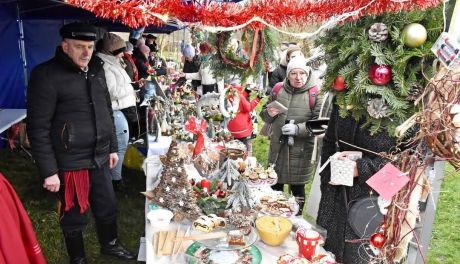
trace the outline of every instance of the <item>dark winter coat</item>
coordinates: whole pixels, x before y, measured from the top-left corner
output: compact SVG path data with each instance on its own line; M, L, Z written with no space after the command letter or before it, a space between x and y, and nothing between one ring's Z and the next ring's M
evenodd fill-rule
M280 64L271 74L269 80L269 87L272 88L279 82L283 82L286 77L287 66L283 65Z
M201 56L197 55L196 54L193 58L193 59L191 62L187 60L184 61L183 72L186 73L195 73L199 71L200 70L201 62ZM201 85L201 81L199 80L192 80L192 86L196 88L197 87Z
M135 65L137 67L138 73L138 77L139 79L143 78L145 79L149 77L149 75L153 73L153 71L149 64L149 62L145 55L141 53L139 53L138 56L134 57Z
M125 69L132 82L138 81L138 71L134 60L130 54L126 53L124 53L123 60L126 66Z
M117 153L117 142L113 120L111 102L106 83L103 67L103 62L100 58L93 56L88 67L88 72L84 72L58 47L55 57L48 61L39 65L32 71L27 92L27 108L28 124L27 128L33 156L37 163L41 174L45 178L51 176L59 172L93 168L98 167L108 161L109 153Z
M287 113L282 113L274 117L269 116L267 110L267 105L273 101L274 96L272 95L267 103L263 108L260 115L264 122L271 124L269 139L270 139L269 159L269 164L275 164L275 170L278 175L278 183L286 183L296 185L305 184L315 169L316 165L311 162L312 153L314 148L314 138L307 128L305 122L308 120L318 118L321 105L321 100L319 97L312 112L309 103L310 105L309 90L314 86L309 82L302 88L294 88L289 85L286 79L282 87L276 96L276 100L288 108ZM299 133L294 139L294 145L289 147L287 143L287 136L282 136L281 129L285 124L287 120L295 120L295 124L299 126ZM284 142L279 141L284 138Z
M323 227L327 230L327 237L325 249L335 254L338 261L348 264L363 263L369 263L360 257L366 255L361 244L346 243L345 240L358 239L347 222L347 214L346 205L344 201L344 186L329 185L330 177L330 167L329 165L321 172L321 198L317 220L317 224ZM389 136L385 130L372 136L367 128L361 128L365 121L357 122L353 117L341 118L338 115L338 107L334 104L329 123L323 143L321 159L324 164L336 151L336 135L338 139L362 148L376 152L390 152L396 144L396 139ZM389 161L388 160L368 152L363 151L363 157L357 161L357 165L359 176L354 179L354 184L351 188L346 186L350 201L365 196L369 196L370 188L365 182ZM339 142L339 147L340 151L348 151L352 150L361 151L345 144Z

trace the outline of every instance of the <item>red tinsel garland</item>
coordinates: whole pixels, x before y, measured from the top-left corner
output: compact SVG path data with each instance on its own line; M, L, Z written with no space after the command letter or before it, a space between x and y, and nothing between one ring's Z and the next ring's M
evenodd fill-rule
M357 10L369 4L371 0L323 0L319 1L301 0L276 0L252 1L245 4L227 3L213 3L206 5L193 5L180 0L153 0L149 1L135 0L128 1L110 0L65 0L66 3L82 8L94 13L98 17L119 21L131 27L136 28L153 24L158 26L164 22L153 15L153 13L177 19L184 22L199 22L204 25L229 27L242 24L255 17L259 17L274 26L298 24L309 24L324 21L332 17ZM365 15L381 14L385 12L406 11L416 9L423 9L436 6L443 0L409 0L405 1L383 0L376 0L354 17L356 19Z

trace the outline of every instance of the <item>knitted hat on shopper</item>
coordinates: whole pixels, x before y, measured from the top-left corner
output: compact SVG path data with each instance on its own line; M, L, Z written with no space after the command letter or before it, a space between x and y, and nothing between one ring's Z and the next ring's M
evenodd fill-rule
M150 48L144 44L139 46L139 51L144 54L146 54L150 53Z
M191 58L195 56L195 49L191 44L187 44L184 49L183 52L184 57Z
M301 69L305 71L308 75L310 75L311 69L310 67L306 65L306 59L302 56L295 56L288 64L286 73L288 77L290 73L290 72L295 69Z
M133 44L128 41L126 41L126 52L128 52L133 51L134 47Z
M125 51L126 49L126 42L119 36L115 34L111 33L105 33L103 39L103 49L104 51L113 55L117 55Z
M142 37L138 39L136 43L136 46L139 47L142 45L145 45L145 39Z

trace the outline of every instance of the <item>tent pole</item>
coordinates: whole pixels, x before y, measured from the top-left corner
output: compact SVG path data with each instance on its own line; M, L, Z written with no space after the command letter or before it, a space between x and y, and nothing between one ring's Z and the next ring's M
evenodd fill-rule
M23 63L24 78L25 92L24 90L25 94L27 89L28 83L28 71L26 55L25 49L24 36L23 22L20 16L20 10L18 2L17 5L17 20L19 32L19 37L18 41L21 58Z

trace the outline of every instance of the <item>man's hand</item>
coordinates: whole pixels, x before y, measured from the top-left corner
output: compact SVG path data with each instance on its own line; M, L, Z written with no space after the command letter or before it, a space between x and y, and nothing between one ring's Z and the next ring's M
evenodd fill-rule
M181 72L180 74L179 72L179 77L184 77L187 75L185 73Z
M280 113L280 110L276 108L272 107L268 107L267 110L267 112L270 117L274 117Z
M46 178L45 178L43 186L46 189L51 192L58 192L60 188L60 180L57 173L51 176Z
M117 153L110 153L109 160L109 168L112 169L115 167L118 161L118 157Z

